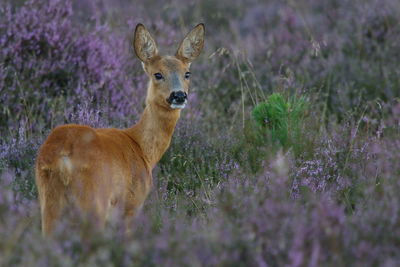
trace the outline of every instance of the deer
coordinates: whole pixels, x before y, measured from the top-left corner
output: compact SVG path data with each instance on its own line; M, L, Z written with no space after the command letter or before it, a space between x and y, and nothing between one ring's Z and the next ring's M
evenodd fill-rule
M58 126L54 128L39 149L35 165L35 181L37 186L39 199L41 220L41 229L44 236L50 236L54 231L56 226L63 216L63 211L68 207L75 207L84 214L91 214L100 227L105 227L113 210L117 209L125 221L132 221L141 209L153 185L152 171L170 145L173 133L182 110L186 106L191 74L189 70L191 64L201 53L204 47L205 27L202 23L194 27L184 38L174 56L169 55L160 56L156 43L144 25L140 23L135 27L133 43L134 52L141 62L143 68L149 79L144 110L137 123L127 129L105 128L94 128L85 125L69 124Z

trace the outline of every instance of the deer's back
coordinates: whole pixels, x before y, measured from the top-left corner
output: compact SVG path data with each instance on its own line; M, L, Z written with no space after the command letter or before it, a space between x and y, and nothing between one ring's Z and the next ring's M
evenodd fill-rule
M77 125L63 125L54 129L40 149L37 160L37 182L39 187L44 187L50 184L58 184L60 188L56 186L50 186L54 190L64 194L65 188L69 188L69 193L75 198L79 198L82 205L88 208L94 205L101 206L106 206L110 203L128 203L145 197L150 189L151 185L151 174L145 162L140 148L123 130L111 129L95 129L87 126ZM43 191L39 188L39 194Z

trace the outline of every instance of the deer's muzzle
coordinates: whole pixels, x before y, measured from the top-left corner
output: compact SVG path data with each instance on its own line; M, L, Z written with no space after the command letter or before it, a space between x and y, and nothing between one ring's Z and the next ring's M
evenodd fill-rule
M177 109L181 109L184 108L187 102L187 96L186 92L180 91L173 91L167 100L168 103L170 104L171 108Z

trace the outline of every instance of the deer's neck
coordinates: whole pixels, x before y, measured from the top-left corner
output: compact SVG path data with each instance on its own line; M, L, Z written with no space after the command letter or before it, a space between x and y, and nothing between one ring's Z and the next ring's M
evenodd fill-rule
M169 146L177 122L180 116L180 110L168 110L163 107L156 105L148 104L145 109L138 123L127 130L129 135L136 141L142 150L146 161L147 161L152 168L154 168L155 164L159 161Z

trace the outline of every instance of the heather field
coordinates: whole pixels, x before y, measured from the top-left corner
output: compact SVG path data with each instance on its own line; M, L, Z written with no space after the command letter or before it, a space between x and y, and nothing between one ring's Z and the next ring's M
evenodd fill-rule
M400 0L225 0L215 1L175 0L171 1L87 0L0 0L0 266L400 266ZM183 110L170 147L154 170L154 187L132 228L132 233L125 235L120 223L116 219L102 232L76 214L68 213L51 238L44 239L41 234L40 213L34 177L34 162L39 147L53 127L70 122L99 127L127 128L137 121L144 107L147 79L132 49L133 30L138 22L145 24L155 38L162 53L174 53L185 34L200 21L206 25L205 50L191 66L191 86L187 107Z

